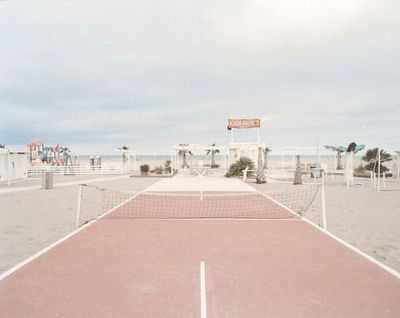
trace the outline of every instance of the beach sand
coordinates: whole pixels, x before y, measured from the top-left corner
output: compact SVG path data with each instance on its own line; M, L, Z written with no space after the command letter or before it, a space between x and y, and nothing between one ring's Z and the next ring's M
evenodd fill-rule
M327 222L328 231L381 262L400 272L400 182L386 181L386 187L379 193L372 190L369 179L355 179L355 185L347 189L343 179L337 176L334 181L328 180L325 186L325 191ZM316 224L322 224L321 211L321 196L319 192L314 202L304 216ZM270 183L258 185L252 179L248 184L263 192L273 191L278 188L280 189L297 187L289 183Z
M6 193L0 193L0 274L54 242L70 233L76 229L75 224L77 205L78 184L66 186L56 187L51 190L46 190L38 189ZM89 185L93 185L125 191L140 191L159 180L156 178L130 178L116 179L110 177L108 181L103 178L96 178L104 181L94 181L97 179L93 177ZM74 177L67 177L67 182L73 182ZM76 177L75 181L80 181L81 177ZM32 180L27 182L31 184Z
M328 231L396 270L400 272L400 183L388 182L385 191L379 193L373 192L367 179L355 179L358 184L348 189L337 176L335 181L329 180L325 188ZM0 215L1 219L0 228L0 273L4 272L18 263L76 229L75 224L78 185L69 185L47 190L38 189L18 192L0 194ZM90 185L125 191L140 191L160 180L156 178L124 178L116 180L91 181ZM317 224L321 224L321 196L318 194L314 202L304 216ZM273 191L295 187L290 183L269 183L261 185L255 184L254 180L249 180L248 184L263 192ZM95 208L100 201L94 196L85 201L90 201L96 205L89 206L89 210Z

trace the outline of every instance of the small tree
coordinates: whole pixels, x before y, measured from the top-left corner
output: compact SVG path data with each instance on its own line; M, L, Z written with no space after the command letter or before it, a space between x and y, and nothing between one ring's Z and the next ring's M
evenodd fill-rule
M164 169L164 167L162 166L156 166L154 169L154 173L158 174L156 175L161 175L163 173Z
M340 146L336 147L336 146L325 145L325 148L328 149L332 150L336 152L336 156L337 164L336 170L343 170L342 157L342 153L346 152L346 148L344 146Z
M300 156L298 154L296 157L296 167L294 177L294 185L297 185L302 184L302 165L300 160Z
M150 166L148 164L144 164L140 166L140 172L142 176L147 176L150 170Z
M263 161L263 155L264 149L260 147L258 150L257 170L256 182L257 184L261 184L266 183L265 176L264 166Z
M268 169L268 163L267 165L268 160L267 162L268 158L268 154L272 151L268 146L264 149L263 148L264 158L264 169Z
M65 146L61 146L60 149L60 153L63 154L64 160L64 166L68 166L68 165L72 166L73 165L72 160L71 152L69 148Z
M215 164L215 154L220 153L220 150L216 148L216 143L214 142L209 149L206 150L206 155L212 154L211 155L211 168L218 168L218 165Z
M367 150L366 154L361 159L369 163L365 166L366 170L375 172L376 174L380 170L381 174L382 173L390 170L385 166L382 164L385 162L392 160L391 155L384 150L378 148L375 148ZM378 155L378 150L379 150L380 156L380 168L379 170Z
M182 162L183 162L181 167L189 167L187 163L187 154L192 155L193 155L191 151L190 150L186 148L181 148L183 149L179 149L178 154L178 156L182 157ZM180 144L179 146L183 147L187 147L189 145L187 144Z
M246 157L241 157L241 158L230 166L229 170L226 174L225 176L227 177L240 176L242 175L242 170L245 170L248 166L249 170L254 170L255 166L253 161L250 158ZM248 175L252 175L252 172L249 172Z
M164 164L164 171L167 173L171 173L172 170L171 165L171 160L166 160Z
M5 144L0 144L0 148L3 149L5 148Z
M122 145L124 146L118 148L118 150L122 152L122 163L125 164L128 162L129 158L129 147L125 145Z

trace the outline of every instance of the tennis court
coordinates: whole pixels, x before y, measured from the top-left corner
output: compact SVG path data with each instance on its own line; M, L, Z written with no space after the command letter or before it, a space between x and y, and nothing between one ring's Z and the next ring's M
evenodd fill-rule
M133 195L103 217L83 226L75 233L17 269L3 275L0 285L0 317L266 317L397 317L400 310L400 280L397 273L367 258L280 205L274 199L257 192L235 191L206 192L182 191L159 192L153 187L148 192Z

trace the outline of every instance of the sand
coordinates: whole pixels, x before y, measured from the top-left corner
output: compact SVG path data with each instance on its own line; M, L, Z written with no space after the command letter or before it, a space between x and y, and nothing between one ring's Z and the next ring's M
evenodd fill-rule
M335 181L330 180L326 183L325 190L327 221L327 227L328 231L383 263L400 272L400 182L396 182L386 181L386 188L382 188L381 192L374 192L371 187L369 179L355 179L355 185L348 189L341 179L337 177ZM321 197L319 193L313 204L304 216L316 224L322 224L321 211ZM253 180L248 183L260 191L270 191L280 188L291 188L295 187L291 183L269 184L256 185Z
M335 182L331 180L325 186L328 230L337 236L399 272L400 269L400 183L388 182L384 192L377 193L372 190L368 179L356 180L357 185L347 189L342 180L336 178ZM58 186L52 190L44 190L38 189L8 193L0 193L0 273L4 272L18 263L59 239L63 237L75 229L75 222L78 185ZM89 184L113 189L127 191L140 191L160 180L156 178L125 178L117 180L93 181ZM312 205L304 216L317 224L321 224L321 198L319 194ZM289 183L270 183L262 185L256 185L253 180L249 180L248 184L263 192L274 191L294 186ZM74 181L68 178L69 183Z
M51 190L46 190L38 189L5 193L0 193L0 274L44 248L73 231L76 227L75 225L77 202L78 184L66 186L58 186ZM105 181L95 181L96 178L92 178L90 184L115 189L127 191L140 191L159 180L155 178L128 178ZM63 181L74 182L73 177L68 177ZM79 181L82 179L78 176L75 181ZM34 182L28 180L29 185ZM103 180L105 178L97 178Z

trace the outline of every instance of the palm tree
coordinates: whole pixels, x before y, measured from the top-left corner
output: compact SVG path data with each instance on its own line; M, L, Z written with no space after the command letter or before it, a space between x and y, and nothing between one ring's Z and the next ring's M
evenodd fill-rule
M342 157L342 153L346 152L346 148L344 146L340 146L336 147L335 146L325 145L325 148L328 149L332 150L336 152L337 165L336 170L343 170Z
M343 146L337 146L325 145L325 148L336 152L337 164L336 170L343 170L342 157L342 153L347 152L351 152L352 150L353 154L355 154L360 151L365 149L365 145L362 144L358 145L353 142L347 147L347 148Z
M367 150L366 154L362 157L362 160L369 162L368 163L365 167L365 169L369 171L373 171L377 174L379 170L381 173L390 170L385 166L382 163L392 160L392 159L391 155L384 150L378 148L374 148L372 149ZM379 149L380 159L380 166L379 168L378 157L378 151Z
M215 163L215 154L220 153L220 150L216 148L216 143L214 142L209 149L206 150L206 155L209 155L211 152L211 168L215 168L217 167Z
M72 158L70 154L70 149L68 147L64 146L60 147L60 153L62 153L64 158L64 165L67 167L69 162L72 167Z
M266 169L268 169L267 163L267 159L269 152L273 151L267 146L267 147L263 149L264 157L264 164L263 168Z
M124 165L127 161L128 162L129 157L128 155L129 151L129 147L125 145L122 145L124 146L118 148L118 150L122 152L122 162Z
M182 159L183 163L181 167L189 167L187 163L187 154L192 155L193 155L191 151L189 149L185 148L180 148L178 152L178 156L182 157ZM187 144L181 144L178 146L182 147L186 147L189 145Z
M296 166L294 178L294 185L297 185L302 184L302 165L300 160L300 156L298 154L296 157Z
M261 147L260 146L258 152L257 169L256 184L261 184L266 183L265 176L265 174L263 162L263 155L264 149Z

